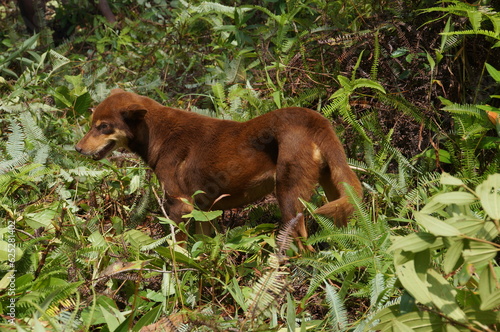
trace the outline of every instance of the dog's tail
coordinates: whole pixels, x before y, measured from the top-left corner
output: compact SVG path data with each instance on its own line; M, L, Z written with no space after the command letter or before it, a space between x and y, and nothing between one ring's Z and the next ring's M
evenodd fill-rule
M357 176L349 166L347 160L344 150L339 140L333 131L328 131L317 143L323 157L324 162L319 181L324 190L329 202L316 210L315 213L333 218L337 226L345 226L354 209L348 198L344 184L345 183L351 186L360 198L362 194L362 186Z

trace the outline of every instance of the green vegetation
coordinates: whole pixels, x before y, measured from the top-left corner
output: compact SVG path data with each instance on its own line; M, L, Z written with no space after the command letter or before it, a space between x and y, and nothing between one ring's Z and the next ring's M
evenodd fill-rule
M138 331L149 325L150 330L189 331L496 331L500 330L500 193L500 56L500 7L496 1L383 1L379 0L333 1L318 0L208 1L121 0L110 3L118 21L112 25L80 1L68 0L66 5L50 0L43 29L36 35L28 34L13 1L0 1L0 329L7 331ZM244 121L279 107L302 106L319 110L335 123L351 163L364 183L365 197L352 199L357 211L348 228L337 228L332 221L311 213L323 200L321 189L306 206L312 234L308 241L318 252L297 254L286 227L276 231L277 209L273 204L256 204L236 212L196 211L179 227L184 230L193 218L214 225L215 236L189 235L186 249L172 244L170 233L162 230L174 227L161 211L161 190L153 174L136 156L118 153L99 163L76 153L73 147L88 128L88 108L102 101L115 86L132 90L171 106L222 118Z

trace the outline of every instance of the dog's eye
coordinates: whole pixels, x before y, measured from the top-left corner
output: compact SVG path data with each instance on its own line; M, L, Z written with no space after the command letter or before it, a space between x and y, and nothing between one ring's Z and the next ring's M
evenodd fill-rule
M98 130L103 131L109 129L110 126L106 123L101 123L97 128Z

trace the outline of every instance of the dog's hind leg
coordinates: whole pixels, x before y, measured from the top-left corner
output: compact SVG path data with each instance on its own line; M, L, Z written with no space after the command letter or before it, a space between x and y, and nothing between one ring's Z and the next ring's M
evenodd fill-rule
M284 153L279 153L276 171L276 194L284 223L294 218L304 210L299 198L309 201L319 177L319 161L315 154L316 146L307 141L300 145L295 140L292 145L287 146ZM300 217L292 234L300 250L306 250L315 251L310 245L304 246L300 239L306 240L308 235L303 215Z

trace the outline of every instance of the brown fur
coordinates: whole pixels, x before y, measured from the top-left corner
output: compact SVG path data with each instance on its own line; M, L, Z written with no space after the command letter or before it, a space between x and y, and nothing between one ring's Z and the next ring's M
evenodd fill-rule
M318 182L323 187L329 202L315 211L320 214L333 217L337 225L345 225L354 208L348 202L343 183L350 184L360 196L362 191L359 180L347 164L344 150L329 121L318 113L308 109L295 107L276 110L243 123L212 118L181 110L165 107L149 98L116 89L93 112L91 129L75 147L78 152L101 159L117 147L124 147L141 156L154 171L163 187L166 197L166 208L170 218L177 222L193 208L183 202L182 198L192 201L192 196L198 189L205 192L195 197L195 204L202 209L229 209L251 203L270 193L275 192L284 222L289 221L303 210L299 198L308 200ZM300 218L293 235L297 240L308 237L304 220ZM299 247L303 249L302 243L297 241Z

